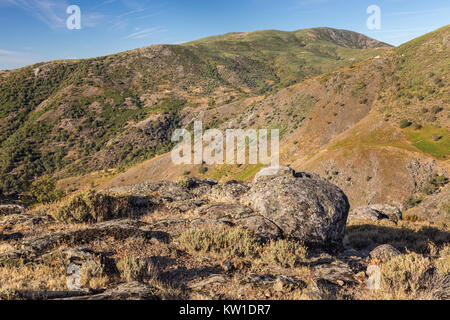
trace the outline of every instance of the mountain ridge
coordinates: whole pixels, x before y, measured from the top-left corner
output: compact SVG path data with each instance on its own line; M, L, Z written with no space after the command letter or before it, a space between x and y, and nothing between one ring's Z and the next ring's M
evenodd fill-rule
M159 45L128 51L113 55L76 61L59 61L39 64L12 71L4 72L0 82L0 103L2 107L0 118L0 164L1 182L3 193L18 193L28 189L30 183L41 176L59 173L58 178L104 169L136 164L170 149L169 136L174 127L189 125L190 115L194 109L213 109L217 107L232 105L237 101L250 101L309 78L377 55L386 49L354 49L335 44L330 40L319 39L309 30L297 31L295 35L279 32L273 37L266 36L272 32L249 33L245 42L201 40L193 45ZM208 125L215 126L220 119L210 119ZM151 118L150 122L142 122Z

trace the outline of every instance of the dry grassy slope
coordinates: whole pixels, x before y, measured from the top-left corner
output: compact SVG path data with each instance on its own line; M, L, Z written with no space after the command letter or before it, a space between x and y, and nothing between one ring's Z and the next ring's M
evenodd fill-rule
M239 115L221 124L221 128L240 127L252 128L265 127L281 128L282 132L282 163L291 165L294 169L319 173L342 187L349 197L353 206L381 202L401 203L406 197L420 193L424 183L432 173L449 175L450 169L448 158L450 148L448 144L449 114L449 58L448 53L450 26L437 31L364 62L287 88L252 104ZM181 178L186 170L198 176L197 168L176 167L171 164L168 155L149 161L113 179L109 184L124 184L150 180ZM239 169L223 166L211 168L206 176L227 179L237 177L251 178L256 168L249 165ZM401 129L398 122L405 119L421 124L423 129ZM443 133L443 137L437 142L427 136L429 130ZM423 145L411 139L412 134L422 138ZM442 106L442 111L435 113L430 111L437 106Z
M331 179L347 193L353 205L382 202L400 202L408 196L419 194L425 180L433 173L448 175L450 167L448 157L450 153L449 138L449 73L450 59L448 53L450 28L446 27L385 54L381 59L375 59L360 66L351 72L354 78L348 78L354 83L350 87L356 88L354 79L358 82L365 76L371 79L365 91L357 94L368 101L369 108L365 108L366 114L360 104L353 102L347 103L341 112L337 112L338 123L347 118L347 130L337 127L334 121L328 126L321 126L335 109L333 101L342 98L342 94L334 94L322 111L319 105L312 114L317 120L299 130L299 137L311 137L307 141L318 147L313 153L305 154L303 150L287 156L287 161L293 161L292 166L296 169L316 172ZM422 125L424 129L399 129L400 120L407 120ZM442 133L442 139L437 142L426 136L431 129ZM331 83L336 84L336 80L347 72L339 71L333 75ZM438 105L443 110L434 115L430 115L430 110ZM422 141L417 145L410 135L420 136ZM350 97L350 92L343 90L344 97ZM358 114L363 116L360 121L355 121ZM416 97L411 91L419 92ZM310 136L313 131L317 137ZM430 81L431 76L436 80Z

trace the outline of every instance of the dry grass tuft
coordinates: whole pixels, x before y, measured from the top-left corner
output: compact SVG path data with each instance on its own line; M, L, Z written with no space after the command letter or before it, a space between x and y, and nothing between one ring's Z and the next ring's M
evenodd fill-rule
M144 281L144 279L157 279L158 274L157 269L150 259L139 258L135 256L128 255L121 258L117 263L117 267L121 274L121 278L127 282L138 281Z
M276 241L272 240L263 246L262 254L261 255L261 259L264 263L277 265L281 267L288 268L286 267L294 268L296 264L300 262L306 258L307 254L307 248L303 245L295 241L291 240L280 240Z
M50 265L48 264L38 264L34 265L23 265L19 267L15 266L6 266L0 267L0 287L2 292L14 291L18 290L23 291L41 292L56 291L62 291L67 290L66 285L67 281L66 274L66 268L61 264Z
M218 229L189 230L181 234L179 238L180 246L184 249L193 252L209 253L220 257L229 258L235 257L250 258L255 257L258 255L260 248L260 241L249 232L245 230L238 228L229 229L225 228L220 228Z
M74 195L60 202L58 206L53 210L51 211L51 215L56 219L63 222L75 223L86 222L91 223L126 217L130 217L133 207L128 196L114 197L99 193L94 190L87 190Z
M442 248L439 253L439 258L436 260L435 265L438 272L443 275L449 275L450 273L450 244L448 244Z
M426 288L425 280L427 273L432 267L432 263L430 259L416 253L409 253L409 254L397 256L388 261L381 266L382 274L382 287L384 290L392 293L395 299L411 299L411 297L418 295L420 291Z

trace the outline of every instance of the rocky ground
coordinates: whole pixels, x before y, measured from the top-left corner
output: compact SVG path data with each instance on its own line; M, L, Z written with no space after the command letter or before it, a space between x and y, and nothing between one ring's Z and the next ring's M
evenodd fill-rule
M190 178L174 183L165 181L112 188L100 191L87 190L57 203L26 210L17 205L1 206L0 214L0 299L81 299L85 300L118 299L378 299L450 299L450 232L447 215L442 219L413 219L399 208L384 204L373 205L351 209L344 191L317 175L295 172L288 167L263 169L251 183L233 181L218 185L216 181ZM424 205L432 206L431 200Z

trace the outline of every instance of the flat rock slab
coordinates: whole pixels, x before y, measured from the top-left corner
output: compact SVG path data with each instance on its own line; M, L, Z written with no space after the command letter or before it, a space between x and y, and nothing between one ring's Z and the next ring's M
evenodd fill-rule
M94 295L88 295L63 299L61 300L161 300L157 295L158 290L151 286L138 282L131 282L129 283L121 284L114 288L107 290L102 293Z

